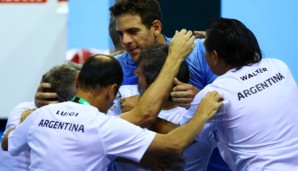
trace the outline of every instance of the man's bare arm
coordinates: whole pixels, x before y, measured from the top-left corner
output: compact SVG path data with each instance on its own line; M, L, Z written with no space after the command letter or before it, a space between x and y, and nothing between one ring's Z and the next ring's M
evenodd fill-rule
M3 135L1 144L3 151L7 151L8 149L8 138L9 134L16 128L12 128L9 130Z
M151 130L158 133L162 134L166 134L175 129L179 127L179 125L173 123L160 118L157 118L155 122L150 126L150 130Z
M217 92L213 91L208 93L202 100L199 106L196 111L196 113L190 121L183 125L171 131L167 134L157 134L154 139L152 143L151 143L147 152L152 153L157 153L180 154L186 147L192 143L194 139L203 128L205 124L217 111L223 104L223 98Z

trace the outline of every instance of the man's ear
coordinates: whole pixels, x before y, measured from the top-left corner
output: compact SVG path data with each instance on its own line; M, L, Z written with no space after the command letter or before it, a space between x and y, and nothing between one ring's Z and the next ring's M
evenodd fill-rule
M112 84L109 89L109 96L113 97L114 98L117 93L117 91L118 85L116 84Z
M220 61L218 54L215 50L212 50L211 55L212 60L214 65L218 65Z
M161 32L162 28L162 24L161 24L160 20L154 20L152 23L152 27L150 27L154 30L153 31L154 36L158 36Z

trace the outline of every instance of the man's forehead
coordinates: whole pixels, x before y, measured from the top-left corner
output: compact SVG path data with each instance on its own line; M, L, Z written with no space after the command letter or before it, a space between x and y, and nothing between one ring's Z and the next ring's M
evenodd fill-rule
M116 28L121 26L128 25L132 26L133 25L143 25L142 21L139 15L134 15L128 14L126 15L122 15L115 18L116 24Z

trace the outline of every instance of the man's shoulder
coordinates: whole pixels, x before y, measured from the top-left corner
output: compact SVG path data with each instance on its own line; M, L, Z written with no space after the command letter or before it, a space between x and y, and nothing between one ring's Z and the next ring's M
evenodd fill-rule
M21 109L19 108L26 109L33 109L37 108L34 102L32 101L30 102L22 102L18 104L15 108Z
M129 55L127 52L127 51L124 51L114 56L118 61L121 60L125 59L130 56Z
M16 106L14 108L10 113L8 117L8 122L10 122L12 120L19 119L20 115L21 117L22 112L23 112L29 109L35 109L37 108L34 102L33 101L31 102L24 102L20 103Z
M99 121L97 120L102 120L105 116L105 114L99 111L96 107L89 105L84 104L80 104L75 102L67 101L69 102L65 102L47 105L37 109L34 113L40 113L34 115L40 115L42 119L49 120L55 120L61 122L66 122L64 121L71 122L75 121L78 123L82 123L80 124L87 123L95 123Z
M277 58L263 58L261 61L261 63L265 64L269 64L267 63L272 64L273 63L277 65L287 65L285 62Z

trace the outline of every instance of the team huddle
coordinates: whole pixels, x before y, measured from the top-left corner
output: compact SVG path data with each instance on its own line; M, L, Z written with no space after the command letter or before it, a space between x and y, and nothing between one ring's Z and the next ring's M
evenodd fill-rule
M122 49L117 54L96 54L91 56L82 64L66 63L55 66L43 75L35 96L35 102L25 102L18 105L10 113L2 141L3 154L8 162L0 163L0 168L8 170L80 170L119 171L182 170L189 171L206 171L212 152L217 148L222 158L232 171L281 170L298 170L298 87L287 65L278 59L263 58L256 36L238 19L220 18L211 21L203 37L197 38L192 31L185 29L176 32L172 39L162 35L161 10L157 0L118 0L110 7L111 17L115 23L114 28Z

